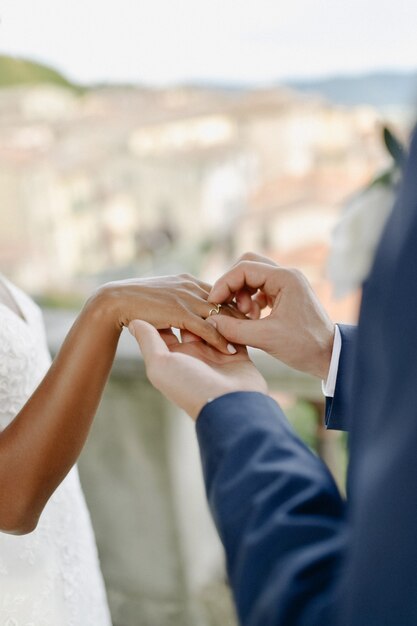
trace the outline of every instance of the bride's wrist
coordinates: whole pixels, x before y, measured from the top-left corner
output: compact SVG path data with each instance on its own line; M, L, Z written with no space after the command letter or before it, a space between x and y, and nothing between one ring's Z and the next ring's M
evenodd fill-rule
M104 285L97 290L87 301L84 306L83 312L94 324L101 328L105 328L119 337L123 328L123 324L121 319L120 296L117 295L112 287Z

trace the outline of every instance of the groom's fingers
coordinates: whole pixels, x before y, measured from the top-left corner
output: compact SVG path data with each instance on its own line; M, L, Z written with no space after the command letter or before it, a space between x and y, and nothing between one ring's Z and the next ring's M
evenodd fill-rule
M256 261L241 261L215 282L209 296L209 301L219 303L226 302L241 290L259 289L264 292L267 297L275 298L280 290L288 284L291 279L292 274L289 270L266 263L260 263Z
M268 327L264 320L245 320L235 319L222 315L217 315L210 319L209 323L214 325L217 329L226 339L234 344L246 345L259 348L264 348L265 341L268 336Z
M268 305L268 300L267 296L263 292L259 291L253 296L253 301L257 303L260 309L261 310L265 309Z
M135 337L139 345L145 364L147 376L149 380L156 388L160 389L171 379L174 374L172 369L174 364L171 360L171 353L169 348L157 329L146 322L139 320L133 320L129 325L129 330Z
M241 256L235 264L236 266L239 262L246 261L253 261L268 264L275 267L279 267L279 264L269 258L259 254L251 252L246 252Z
M258 289L265 290L269 279L273 276L279 276L277 274L285 271L269 264L250 261L241 261L217 280L212 289L209 296L209 302L223 303L242 290ZM284 273L282 278L284 281Z
M129 325L129 331L136 339L138 343L147 367L155 357L163 355L167 353L169 354L169 350L164 340L156 329L150 324L141 320L133 320Z
M251 307L252 303L251 293L246 289L240 289L236 294L235 298L238 308L242 313L247 314L251 311Z
M256 294L256 290L252 290L242 289L237 293L235 298L237 305L240 311L246 315L251 319L258 319L260 315L261 308L259 302L253 292Z

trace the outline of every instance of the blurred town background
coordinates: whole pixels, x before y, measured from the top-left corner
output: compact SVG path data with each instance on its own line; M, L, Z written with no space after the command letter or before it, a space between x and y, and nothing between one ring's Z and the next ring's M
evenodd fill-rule
M2 56L0 62L0 272L31 294L44 307L51 349L55 353L82 302L100 283L125 277L190 272L212 281L245 251L252 250L304 271L334 320L355 322L360 290L336 301L325 270L333 231L349 199L392 164L381 134L386 124L406 143L414 118L416 73L390 73L274 85L262 88L199 84L159 87L108 85L87 87L74 84L52 68L25 60ZM115 626L224 626L235 623L225 580L221 549L207 512L192 425L149 387L134 346L123 336L116 364L88 446L80 462L83 482L94 523ZM324 431L322 424L323 401L319 383L254 354L274 393L307 443L327 461L343 490L346 461L345 439Z
M368 76L355 81L351 79L257 89L193 86L164 88L114 87L79 88L51 69L20 60L1 58L0 65L3 86L0 92L0 265L3 272L44 302L59 305L82 300L96 285L115 278L190 271L211 280L245 251L252 250L267 254L279 262L299 267L306 273L335 319L352 320L356 310L351 301L334 302L326 280L325 265L332 230L347 199L389 165L390 158L382 140L382 124L390 124L401 138L406 139L413 117L414 75Z

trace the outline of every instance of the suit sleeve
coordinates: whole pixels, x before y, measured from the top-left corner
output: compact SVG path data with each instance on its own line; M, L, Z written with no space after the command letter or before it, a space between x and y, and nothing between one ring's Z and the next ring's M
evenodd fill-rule
M338 604L337 583L346 545L345 505L331 476L325 466L296 436L278 405L268 396L251 392L238 392L223 396L205 406L197 420L197 431L209 504L226 552L228 572L241 624L245 626L334 626L333 616Z
M349 414L348 407L351 406L352 392L352 386L354 371L355 348L356 344L357 328L352 326L338 324L339 329L342 341L334 397L326 397L325 422L327 429L332 429L345 431L349 431Z

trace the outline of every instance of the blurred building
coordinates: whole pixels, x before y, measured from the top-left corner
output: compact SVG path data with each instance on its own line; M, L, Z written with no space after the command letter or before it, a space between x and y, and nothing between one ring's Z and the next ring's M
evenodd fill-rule
M79 95L59 87L36 86L0 90L0 269L31 292L88 289L99 281L139 273L190 270L213 275L246 249L263 251L282 261L302 266L312 279L321 276L330 233L344 199L372 177L385 163L377 111L367 107L343 108L284 89L242 91L190 88L162 89L119 88L95 89Z

